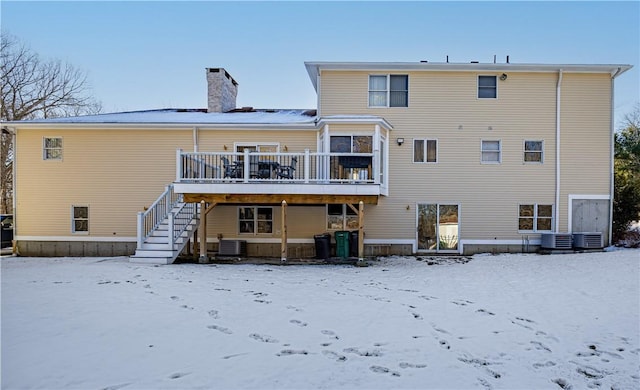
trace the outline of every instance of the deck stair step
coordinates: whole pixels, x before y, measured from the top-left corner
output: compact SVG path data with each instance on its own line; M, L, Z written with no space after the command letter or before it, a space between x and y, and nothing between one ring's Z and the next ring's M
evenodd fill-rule
M194 213L193 207L188 207L184 202L177 202L160 223L143 239L141 245L139 240L138 246L134 255L130 256L130 262L152 264L169 264L173 263L183 250L190 240L199 225L200 221L198 217L198 213ZM174 229L181 232L171 246L170 242L173 241L173 231L169 232L170 218L173 214Z

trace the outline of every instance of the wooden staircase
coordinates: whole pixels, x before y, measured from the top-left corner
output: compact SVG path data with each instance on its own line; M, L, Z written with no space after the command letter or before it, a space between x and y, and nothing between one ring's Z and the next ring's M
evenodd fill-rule
M173 193L173 186L168 186L166 190L148 210L138 214L138 242L135 254L130 257L130 262L152 264L172 264L183 250L198 227L200 222L198 210L199 204L184 203L181 196Z

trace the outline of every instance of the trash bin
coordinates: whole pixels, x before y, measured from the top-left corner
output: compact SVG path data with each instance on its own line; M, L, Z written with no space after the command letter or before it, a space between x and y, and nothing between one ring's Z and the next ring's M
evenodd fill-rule
M350 257L360 257L358 256L359 246L359 232L360 231L357 230L349 232L349 253Z
M325 234L314 235L315 245L316 258L321 259L328 259L330 256L330 241L331 237L329 233L323 233Z
M349 231L335 231L336 251L336 257L347 258L349 255Z

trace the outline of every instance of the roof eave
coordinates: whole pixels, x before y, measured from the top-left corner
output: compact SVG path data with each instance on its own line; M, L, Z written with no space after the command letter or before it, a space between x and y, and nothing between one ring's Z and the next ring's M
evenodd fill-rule
M296 123L215 123L149 123L127 122L98 123L84 122L28 122L14 121L2 123L4 127L23 129L111 129L115 128L122 129L141 129L172 130L179 129L190 130L195 127L201 129L218 129L222 130L231 129L254 129L277 130L314 130L318 128L316 122Z
M463 72L475 71L516 72L557 72L561 70L566 73L608 73L615 77L634 67L628 64L547 64L479 63L427 63L405 62L304 62L314 87L317 91L317 78L322 70L348 70L371 71L440 71Z

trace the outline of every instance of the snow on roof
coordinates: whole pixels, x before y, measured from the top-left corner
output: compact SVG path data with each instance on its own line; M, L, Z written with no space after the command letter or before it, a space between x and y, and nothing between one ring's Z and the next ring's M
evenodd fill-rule
M105 124L109 123L130 124L236 124L310 124L316 122L316 110L295 109L249 110L240 109L224 113L208 113L203 109L159 109L153 110L125 112L71 117L66 117L23 121L19 123L80 123Z

